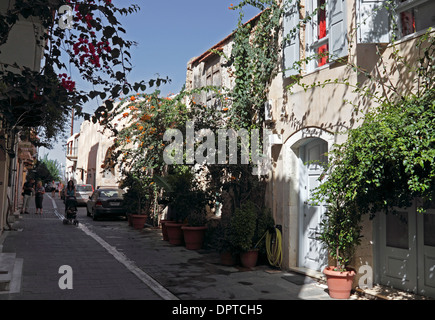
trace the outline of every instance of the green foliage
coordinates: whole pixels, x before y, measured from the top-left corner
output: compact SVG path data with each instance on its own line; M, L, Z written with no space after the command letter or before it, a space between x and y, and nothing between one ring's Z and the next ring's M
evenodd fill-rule
M24 0L12 2L4 7L4 12L0 12L0 52L9 38L10 31L23 19L29 19L29 23L33 23L35 42L40 48L43 54L43 64L39 70L34 70L11 61L7 64L2 61L0 71L0 120L6 130L36 130L40 139L35 144L50 147L67 126L73 109L76 116L82 116L86 119L92 118L94 122L106 116L113 109L113 102L116 98L133 90L143 90L168 80L162 79L132 83L127 80L128 73L132 70L130 49L136 44L124 38L126 31L119 21L119 17L135 13L139 10L139 6L118 7L108 0L82 1L73 2L62 0ZM70 5L73 11L72 29L61 28L59 24L59 15L55 14L61 6ZM107 99L106 106L98 108L94 115L82 112L82 105L95 98ZM75 88L75 81L67 78L68 74L76 72L82 80L91 85L92 90L80 91ZM35 24L37 20L41 25Z
M56 181L60 181L62 176L62 171L61 164L56 160L48 159L48 154L45 154L43 158L41 160L40 158L40 163L44 164L48 171L49 171L51 179L47 180L43 179L39 179L44 182L48 182L53 180Z
M235 249L241 252L245 252L250 250L254 248L255 242L254 236L256 232L256 228L257 210L254 204L250 202L245 202L241 207L236 209L230 223L231 227L230 232L230 240Z
M194 227L205 226L207 222L206 214L207 214L205 207L201 208L197 208L196 210L191 211L189 215L187 217L187 222L189 226Z
M264 244L261 240L264 234L269 228L274 226L274 222L269 210L265 209L260 210L253 202L247 201L241 205L241 207L236 209L230 221L228 232L228 239L232 247L235 252L245 252L254 249L264 249Z
M205 223L206 212L205 207L211 198L209 193L205 189L201 187L197 180L197 177L190 166L180 166L182 165L172 167L169 173L163 177L159 177L155 179L161 187L165 188L165 195L166 201L176 213L175 219L180 222L184 222L187 218L188 225L195 226L204 225Z
M325 244L333 257L337 259L338 268L343 268L350 260L355 247L359 244L361 233L360 222L363 214L369 214L372 219L376 213L392 211L394 207L408 207L414 199L419 198L423 200L418 210L425 211L425 205L434 200L435 186L435 114L434 57L435 38L427 33L416 46L422 49L422 54L413 71L417 74L415 92L407 95L397 90L395 98L377 95L377 99L382 102L377 108L373 108L365 114L361 126L348 130L348 139L342 144L337 146L330 152L327 172L328 178L313 192L313 200L329 204L328 211L322 224L322 230L320 238Z
M127 208L127 212L133 214L149 214L151 205L155 190L153 188L151 179L143 175L138 175L137 172L124 172L123 179L121 180L120 187L124 189L127 189L124 195L124 201Z
M240 9L240 16L237 28L234 35L234 42L231 55L228 64L235 69L235 86L231 93L232 105L230 110L231 114L231 124L236 128L246 128L255 127L262 123L264 119L264 103L267 99L271 81L277 72L278 58L281 49L279 43L280 19L283 11L278 2L273 0L263 1L242 1L239 5L234 7L234 9ZM263 11L257 19L248 23L243 23L243 7L248 5L253 6Z
M32 178L36 181L41 181L44 183L42 184L48 183L56 179L51 175L51 173L48 169L45 163L38 160L33 170L29 172L27 177L30 179L31 178Z

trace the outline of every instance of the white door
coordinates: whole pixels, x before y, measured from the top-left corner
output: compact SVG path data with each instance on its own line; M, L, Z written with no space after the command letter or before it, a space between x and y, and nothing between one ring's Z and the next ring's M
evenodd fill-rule
M426 213L422 214L416 211L415 203L412 207L404 209L398 209L396 215L392 214L380 214L380 252L379 256L380 264L380 280L381 284L416 293L428 296L435 297L435 209L428 209Z
M303 165L301 169L301 184L300 225L299 266L315 270L320 271L327 265L327 252L318 239L320 228L320 223L326 210L325 204L314 204L309 201L313 189L319 185L319 178L323 171L323 164L328 160L325 154L327 151L327 143L320 139L314 139L300 149L301 160L303 161Z
M415 292L417 285L416 263L417 259L416 227L415 212L415 205L407 209L398 209L397 214L390 213L386 214L382 213L380 215L381 230L383 230L380 240L380 264L381 268L380 273L380 282L385 285L394 287L400 289Z
M435 297L435 208L430 208L425 214L417 214L418 237L417 240L419 245L418 250L417 274L418 276L418 293L424 295Z

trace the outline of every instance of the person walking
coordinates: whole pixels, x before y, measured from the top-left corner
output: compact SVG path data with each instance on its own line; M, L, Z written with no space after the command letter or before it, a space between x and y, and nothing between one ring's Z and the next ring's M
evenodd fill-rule
M42 181L38 181L35 190L35 201L36 209L35 214L38 214L38 209L39 209L41 216L43 212L42 202L43 204L43 196L45 193L45 189L42 185Z
M67 209L72 206L76 208L77 203L76 200L76 189L73 180L69 180L65 189L65 195L64 193L65 199L65 215L67 215Z
M29 179L28 181L24 183L23 188L23 193L22 191L23 199L23 205L21 210L21 214L29 214L28 210L31 198L34 191L34 184L35 180L33 179Z
M60 181L58 187L59 198L61 199L61 197L62 199L61 194L63 191L64 186L62 181Z
M51 184L51 187L52 197L55 198L56 186L56 184L54 180L53 180Z
M76 189L73 180L69 180L65 189L65 198L69 197L67 196L71 196L75 197L76 195Z

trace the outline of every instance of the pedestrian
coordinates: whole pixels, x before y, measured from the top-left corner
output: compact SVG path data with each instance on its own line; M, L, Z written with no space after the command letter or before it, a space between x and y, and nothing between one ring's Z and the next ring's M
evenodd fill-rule
M54 179L51 184L51 187L52 197L55 198L56 185Z
M23 188L23 193L22 191L23 199L23 205L21 210L21 214L29 214L28 209L32 195L34 191L34 184L35 180L31 178L28 181L24 183Z
M64 192L65 200L65 212L69 205L73 202L76 204L76 198L75 200L76 194L76 189L73 180L69 180L66 187ZM70 197L75 197L72 199L68 197Z
M69 196L76 196L76 189L73 180L69 180L65 189L65 198L67 198Z
M59 198L61 198L61 194L63 191L64 186L62 181L60 181L58 186Z
M35 214L38 214L38 209L39 209L41 216L43 208L42 206L43 200L43 195L45 194L45 190L43 186L41 181L38 181L35 190L35 201L36 209Z

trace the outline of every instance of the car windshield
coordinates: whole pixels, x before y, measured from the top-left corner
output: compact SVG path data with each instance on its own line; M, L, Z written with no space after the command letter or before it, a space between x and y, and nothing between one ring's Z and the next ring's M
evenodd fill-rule
M123 195L123 191L121 190L101 190L100 193L100 197L103 198L121 198Z
M81 191L90 192L94 191L92 189L92 186L90 185L78 185L76 188L76 190L80 192Z

